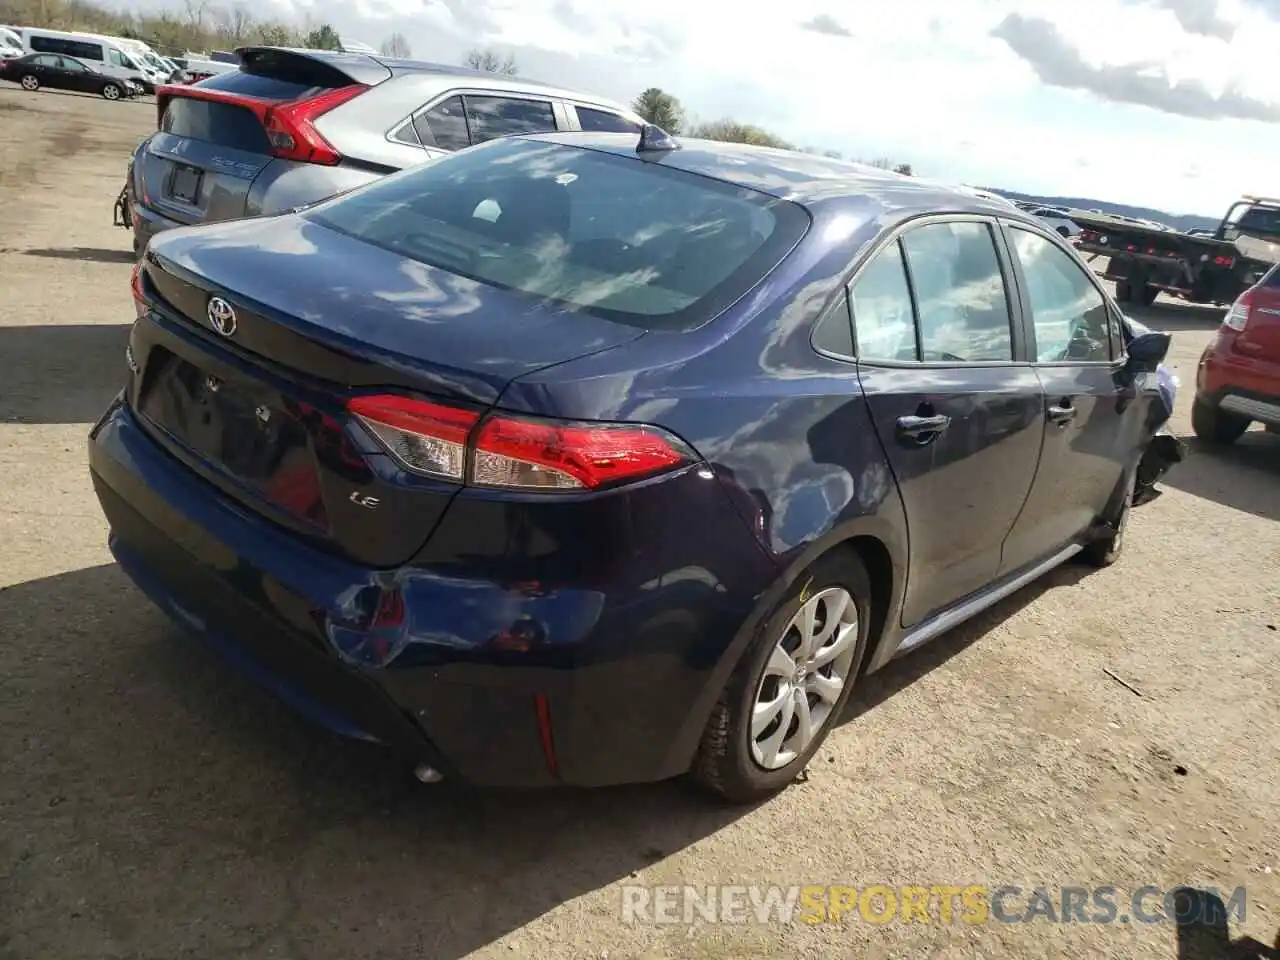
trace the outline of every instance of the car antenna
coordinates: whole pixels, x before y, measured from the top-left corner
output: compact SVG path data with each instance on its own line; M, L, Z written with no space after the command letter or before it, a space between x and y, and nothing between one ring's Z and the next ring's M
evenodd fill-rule
M655 124L645 123L641 128L639 141L636 147L637 154L642 154L650 152L667 152L680 149L681 145L672 135Z

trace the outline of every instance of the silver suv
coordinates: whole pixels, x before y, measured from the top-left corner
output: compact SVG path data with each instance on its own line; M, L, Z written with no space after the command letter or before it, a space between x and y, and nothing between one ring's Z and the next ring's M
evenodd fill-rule
M116 222L134 230L134 251L140 255L153 233L172 227L282 212L320 200L445 153L502 136L559 130L639 132L643 119L622 105L538 82L434 64L364 54L249 46L238 50L240 68L188 86L170 85L157 90L158 130L135 149L116 209Z

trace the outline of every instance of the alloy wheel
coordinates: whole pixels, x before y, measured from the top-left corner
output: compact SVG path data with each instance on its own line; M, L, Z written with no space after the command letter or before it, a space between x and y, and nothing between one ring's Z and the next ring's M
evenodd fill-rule
M22 76L21 85L24 89L31 91L37 89L39 85L39 80L35 77L30 75Z
M117 100L120 96L119 88L113 85L107 85L103 90L102 96L109 100Z
M849 592L841 587L829 587L806 599L782 632L766 664L754 697L750 727L751 750L754 761L765 770L782 769L802 754L829 723L852 669L859 635L857 606Z

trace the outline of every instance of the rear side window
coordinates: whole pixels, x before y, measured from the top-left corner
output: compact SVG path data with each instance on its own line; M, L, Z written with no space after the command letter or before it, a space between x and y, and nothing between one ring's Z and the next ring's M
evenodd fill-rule
M461 96L454 96L419 114L412 121L422 146L451 150L462 149L470 144L465 111Z
M1259 282L1259 285L1271 289L1280 289L1280 267L1272 267L1262 278Z
M640 127L636 124L610 112L581 106L576 106L576 110L581 129L585 131L600 132L639 133Z
M929 224L907 231L902 238L916 298L922 361L935 362L1012 361L1011 318L1003 276L990 227L981 222L959 221Z
M850 291L859 359L876 360L900 362L918 360L912 301L899 242L895 241L884 248L861 270Z
M1111 340L1109 312L1104 298L1079 265L1053 243L1036 234L1014 227L1009 230L1015 253L1026 279L1034 327L1037 362L1109 362L1111 358Z
M234 149L263 154L270 153L270 144L262 124L250 109L230 104L192 99L179 96L168 102L161 124L161 131L173 135L216 144Z
M841 294L825 312L815 328L813 339L814 346L820 350L841 357L850 357L854 355L851 314L847 296L843 290Z
M480 96L466 95L465 100L467 121L469 125L472 143L479 143L505 136L555 131L556 127L552 105L549 101L492 96Z
M392 176L317 207L305 217L401 255L483 283L647 329L683 329L709 320L764 278L802 237L810 220L802 207L744 188L654 164L556 144L505 138Z

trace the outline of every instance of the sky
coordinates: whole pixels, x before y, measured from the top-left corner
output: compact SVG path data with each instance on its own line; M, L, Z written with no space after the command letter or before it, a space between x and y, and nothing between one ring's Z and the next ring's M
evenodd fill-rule
M628 102L649 85L674 93L697 120L731 117L770 129L793 142L864 159L883 157L912 164L917 174L962 183L1155 207L1176 214L1217 215L1243 193L1280 195L1280 69L1280 0L901 0L897 4L826 0L254 0L253 13L332 23L343 36L377 46L394 31L405 35L416 58L456 63L469 48L488 45L515 55L521 74ZM152 0L151 5L176 5L182 0Z

